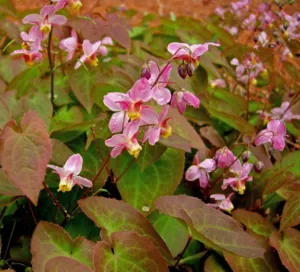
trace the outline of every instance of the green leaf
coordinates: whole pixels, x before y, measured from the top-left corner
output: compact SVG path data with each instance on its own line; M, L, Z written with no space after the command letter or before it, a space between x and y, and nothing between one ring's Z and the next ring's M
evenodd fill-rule
M290 227L297 226L299 223L300 225L300 204L299 191L294 192L296 193L295 196L289 198L286 203L283 210L280 225L280 229L281 231Z
M153 271L162 272L168 272L168 266L155 245L147 238L132 232L116 232L111 235L111 244L104 241L98 242L95 247L94 256L95 272L102 272L106 271L115 272L125 271L155 272Z
M35 90L35 88L33 88L33 81L40 76L41 72L37 66L34 66L24 71L19 74L8 84L7 89L8 90L16 90L17 92L17 98L21 97L25 95L31 91Z
M299 271L300 263L300 250L299 252L300 244L300 233L298 230L291 228L284 230L283 233L277 232L273 232L270 238L270 242L271 246L275 248L278 252L280 258L285 267L291 272L297 272Z
M2 128L12 119L12 115L9 108L7 104L3 98L0 98L0 129L4 129Z
M151 214L148 217L149 222L151 223L157 232L167 245L171 252L173 257L175 257L182 252L186 245L189 239L189 233L188 229L186 225L182 220L163 214L161 214L156 211Z
M30 263L32 257L30 251L30 247L31 237L27 236L21 236L19 240L18 241L18 245L15 246L11 248L10 253L11 258L15 261L23 263Z
M58 257L51 258L49 261L48 260L45 266L45 272L64 272L68 271L77 272L93 272L93 269L83 264L78 261L67 257L60 256Z
M4 12L3 11L9 14L10 15L11 15L15 16L16 12L15 7L13 1L9 0L0 0L0 12Z
M156 246L157 246L164 257L169 260L172 260L172 256L169 250L166 245L162 239L157 233L153 227L144 216L130 205L126 203L114 199L110 199L102 197L89 197L79 201L79 205L83 212L92 220L93 220L98 227L102 228L101 233L102 240L109 241L109 239L114 232L125 231L131 231L143 236L149 239Z
M263 256L265 250L248 234L243 230L238 222L231 217L211 207L209 207L199 199L193 197L181 195L182 196L164 196L156 200L155 204L158 210L161 212L183 220L187 223L190 228L195 230L199 234L212 243L223 249L241 256L252 258Z
M208 76L207 72L203 67L199 65L195 71L193 76L192 79L192 87L196 94L202 93L207 91L208 85Z
M264 217L257 213L248 211L247 210L237 209L232 212L232 216L252 231L267 238L269 238L272 232L276 230L276 229L268 219Z
M93 265L92 256L93 253L94 243L84 238L80 237L73 241L69 235L60 227L51 223L45 222L40 222L34 232L33 235L31 244L32 262L33 271L45 271L45 267L48 261L56 257L65 257L70 258L76 260L92 269ZM69 269L64 271L72 271L72 267L69 267Z
M130 204L137 209L146 213L153 209L153 202L160 196L172 194L176 189L182 178L184 166L184 152L174 149L168 148L160 158L160 159L151 165L142 172L136 162L131 166L117 183L117 186L121 194L123 200ZM122 158L127 159L122 163L118 172L122 173L129 164L132 159L129 155Z
M166 150L167 148L159 143L152 146L150 144L146 143L143 147L143 149L138 158L136 162L142 172L148 167L152 164L156 162L163 154Z
M69 157L74 154L73 153L72 150L68 147L62 142L56 139L51 139L52 145L52 151L51 162L55 165L59 166L63 166Z
M217 258L213 255L210 255L205 262L204 267L204 272L226 272L226 269L218 262Z
M94 103L92 99L92 89L95 82L96 76L95 72L87 71L83 68L76 70L72 68L72 69L68 70L67 73L70 86L76 97L79 101L84 107L86 109L88 113L91 113L91 110Z
M275 168L276 167L283 170L287 170L293 173L295 177L299 178L300 176L300 151L296 151L288 153L282 157L281 161L275 164Z
M3 147L1 151L1 164L8 177L21 192L25 195L36 205L37 205L39 195L42 184L44 180L46 169L51 156L51 141L43 122L35 112L32 111L25 114L21 122L20 128L16 126L16 124L12 122L5 126L2 134L1 143Z

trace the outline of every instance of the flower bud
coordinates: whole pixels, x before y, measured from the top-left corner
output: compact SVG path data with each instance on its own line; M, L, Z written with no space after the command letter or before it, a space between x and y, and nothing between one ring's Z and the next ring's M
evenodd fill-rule
M147 64L144 64L142 68L141 74L141 78L146 78L148 81L151 77L151 72Z
M254 170L258 173L259 173L263 170L264 166L263 162L259 161L257 161L254 165Z
M185 79L187 75L187 65L183 63L179 65L178 70L178 74L179 74L181 78Z
M192 76L195 70L195 65L194 67L193 63L189 63L187 66L187 73L189 76L190 78Z
M249 159L251 155L251 152L248 150L243 152L242 157L243 162L247 162Z

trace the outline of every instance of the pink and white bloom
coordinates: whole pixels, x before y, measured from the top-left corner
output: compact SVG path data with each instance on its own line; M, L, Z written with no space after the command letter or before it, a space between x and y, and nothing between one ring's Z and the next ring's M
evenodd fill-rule
M273 120L268 123L267 127L268 128L261 131L260 131L255 140L255 145L259 145L267 143L271 143L273 148L276 150L283 151L285 147L286 128L284 123L278 120Z
M48 165L48 168L54 169L54 173L58 174L60 178L59 188L58 191L67 192L67 191L71 191L74 185L78 185L81 189L83 186L89 188L93 186L93 182L89 180L80 176L79 175L82 169L83 160L80 154L74 154L68 159L63 167L60 167L52 165Z
M41 9L40 14L32 14L25 17L22 21L25 24L31 24L39 26L39 30L43 33L46 34L50 32L52 27L53 26L62 25L66 23L68 19L64 16L60 15L56 15L55 12L57 11L55 7L52 5L47 5L49 6L45 6Z
M224 26L224 29L228 31L231 35L236 36L238 33L239 32L237 27L233 26L233 27L228 26Z
M234 208L233 204L232 203L232 198L234 195L234 193L232 193L227 196L227 197L223 194L214 194L209 197L217 202L215 203L211 203L207 204L208 206L221 209L222 210L226 211L230 213Z
M82 2L79 0L52 0L52 2L57 3L55 7L58 10L63 8L67 6L68 4L72 9L76 10L80 10L82 6Z
M249 9L250 1L251 0L242 0L235 2L231 3L231 10L234 15L239 16L241 15L241 11L243 10L247 10Z
M210 42L203 44L187 45L189 44L183 43L174 42L169 44L167 48L170 53L172 54L174 59L183 60L187 62L188 63L193 62L196 68L198 66L201 55L208 51L210 45L213 46L220 46L219 44Z
M41 45L40 44L43 39L44 39L44 35L40 32L38 26L34 26L30 29L29 33L23 32L22 31L20 35L23 41L22 46L23 49L29 50L34 47L39 49L40 52L43 49Z
M217 7L215 10L216 15L217 15L224 20L225 18L225 14L226 10L220 7Z
M105 141L106 146L113 147L113 148L110 154L112 158L115 158L120 155L123 151L127 150L129 154L137 158L142 148L139 144L136 138L139 128L139 120L136 120L131 122L126 125L122 134L113 135L111 138Z
M31 47L30 51L26 49L16 50L11 53L11 55L18 55L23 57L25 62L29 67L33 66L36 62L41 61L43 58L43 54L39 51L40 45L36 43L34 43Z
M149 127L144 136L143 142L145 142L148 140L150 145L155 145L159 140L160 136L164 138L168 138L172 133L172 129L167 123L167 121L171 118L165 118L168 112L169 106L170 105L166 105L163 109L160 115L159 115L155 112L151 111L147 114L147 111L149 111L149 109L145 109L147 116L154 115L152 123L153 121L154 126Z
M172 69L171 65L161 67L160 69L154 61L149 61L149 65L151 76L149 79L149 81L152 87L153 91L153 96L152 98L160 105L164 105L170 102L171 98L171 93L166 87L169 81L170 75ZM159 75L160 75L160 77L159 82L155 82ZM160 74L160 71L164 71L161 75ZM155 85L153 84L156 83Z
M236 159L236 158L232 152L226 146L218 150L217 151L214 158L217 163L218 168L226 168L231 166Z
M183 91L177 91L174 93L173 94L171 101L171 105L173 108L177 108L180 114L183 114L186 108L186 105L190 105L194 107L195 108L199 108L200 106L200 99L190 92L185 90L181 90Z
M236 191L240 194L244 194L244 192L246 188L245 183L251 181L252 181L253 178L249 175L252 169L253 165L247 162L242 165L242 163L238 160L236 160L232 166L230 168L230 172L234 174L236 176L226 179L224 179L223 184L221 188L224 190L229 186L235 191Z
M79 43L77 34L75 30L73 29L72 28L71 37L61 40L60 45L60 49L64 50L64 51L68 52L68 54L66 60L69 61L73 58L74 55L77 50L82 48L82 45Z
M204 161L196 165L193 165L189 167L187 171L185 176L188 181L193 181L197 179L199 179L200 187L203 188L207 188L209 183L209 173L210 173L216 169L216 163L214 159L205 159Z
M242 28L248 29L249 30L253 30L255 28L256 24L256 15L254 14L250 14L248 18L245 19L242 23Z
M262 31L264 32L261 32L258 36L258 43L263 47L264 47L268 46L269 42L266 32Z
M220 79L211 80L210 82L210 86L213 88L218 87L222 88L226 88L226 83L223 79L219 78Z
M101 45L99 46L98 53L102 56L106 56L108 54L108 50L107 45L110 46L114 45L113 44L113 41L111 37L107 36L105 36L101 41Z
M101 41L99 41L93 44L88 40L84 40L82 45L83 51L84 54L76 64L75 67L75 69L77 69L84 63L90 64L92 66L97 66L99 61L98 62L97 56L98 50L101 44Z
M296 115L292 113L290 105L290 103L286 101L287 102L283 102L280 107L273 108L271 111L271 119L282 121L280 122L290 121L293 119L295 119L300 120L300 115Z
M120 93L116 92L110 93L104 96L104 104L111 110L118 113L113 114L111 121L110 119L109 127L112 132L120 132L125 124L130 120L137 120L142 121L146 124L151 124L153 114L149 116L149 112L155 112L151 108L143 104L143 103L147 102L152 99L153 93L153 89L151 89L149 81L145 78L141 78L135 82L134 86L129 90L127 94Z
M265 28L267 27L272 28L273 26L273 22L277 19L274 13L270 10L266 12L263 12L261 16L259 17L259 21L260 21L262 26Z

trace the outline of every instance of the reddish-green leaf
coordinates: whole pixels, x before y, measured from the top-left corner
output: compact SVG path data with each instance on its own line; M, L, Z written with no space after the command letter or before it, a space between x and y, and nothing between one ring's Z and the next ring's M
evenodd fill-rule
M45 267L48 261L56 257L62 257L71 258L78 261L89 268L93 268L92 258L94 243L82 237L80 237L73 241L67 232L66 232L60 227L51 223L45 222L40 222L35 230L33 235L31 245L32 261L33 271L45 271ZM68 270L72 271L73 266L70 266Z
M51 160L53 163L54 164L59 166L63 166L67 160L73 153L64 143L58 140L54 139L52 139L52 153Z
M0 129L4 129L2 128L11 120L12 116L9 108L7 104L3 98L0 98Z
M197 232L216 245L221 248L241 256L253 258L263 256L265 250L249 235L243 230L238 222L231 217L223 213L208 206L199 199L193 197L181 195L182 196L170 196L160 197L155 203L159 211L172 216L183 219L187 224Z
M46 264L45 268L45 272L64 272L68 271L77 272L93 272L93 270L89 267L83 264L78 261L71 258L65 257L59 256L61 257L56 257L49 260Z
M239 209L232 211L232 216L237 220L243 224L248 228L254 232L267 238L269 238L272 232L276 230L276 229L268 219L264 217L257 213L245 210Z
M8 177L18 188L25 195L36 205L37 205L38 198L42 183L44 179L46 168L51 156L51 141L43 122L37 114L31 111L25 114L19 127L13 122L8 123L3 131L1 138L1 164Z
M164 260L156 246L147 238L132 232L116 232L111 235L111 244L103 241L97 243L94 252L94 258L95 272L118 272L122 271L139 272L168 272L168 266L165 260Z
M217 258L213 255L210 255L205 262L204 267L204 272L226 272L226 269L218 262Z
M300 177L300 151L296 151L288 153L286 155L282 157L281 161L275 164L276 167L281 169L283 170L287 170L293 173L296 178Z
M22 192L9 180L7 176L3 170L4 169L0 169L0 194L1 194L9 196L18 196L22 195Z
M132 231L146 237L154 243L159 249L163 256L170 260L172 259L172 255L164 242L161 238L157 233L153 227L144 216L130 205L121 201L100 197L89 197L79 201L79 206L83 211L90 219L94 221L97 226L102 228L101 235L105 237L110 237L112 233L120 231Z
M297 226L299 223L300 225L300 204L299 191L297 191L295 196L289 198L286 203L283 210L280 225L280 230L282 230L286 229L290 227Z
M170 250L174 258L175 257L182 252L188 241L189 237L189 233L188 229L186 225L182 220L169 216L165 214L161 214L156 211L149 215L148 219L154 227L155 229L162 238Z
M285 267L291 272L297 272L299 271L300 263L300 232L295 229L291 228L283 231L282 233L278 232L273 232L270 238L270 242L271 246L275 248L278 252L280 258Z
M148 167L142 172L136 163L131 166L117 183L117 186L121 194L122 199L140 211L148 212L153 210L153 203L159 196L170 195L175 191L182 178L184 166L184 152L172 148L168 148L160 158L160 159ZM124 160L119 168L118 172L122 173L129 164L132 159L130 156L123 156Z

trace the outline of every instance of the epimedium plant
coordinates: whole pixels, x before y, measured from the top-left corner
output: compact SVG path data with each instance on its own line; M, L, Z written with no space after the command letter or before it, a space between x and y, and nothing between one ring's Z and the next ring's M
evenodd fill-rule
M85 2L77 1L57 0L41 7L37 13L22 15L8 1L0 1L1 15L6 21L0 26L2 31L0 75L1 103L0 173L1 235L1 268L16 271L260 271L297 271L299 264L300 223L299 182L299 65L297 61L299 45L300 14L288 10L293 1L267 1L257 7L248 0L237 1L226 7L219 7L204 23L188 18L145 16L140 25L129 30L125 23L134 15L134 11L123 9L100 16L82 11Z

